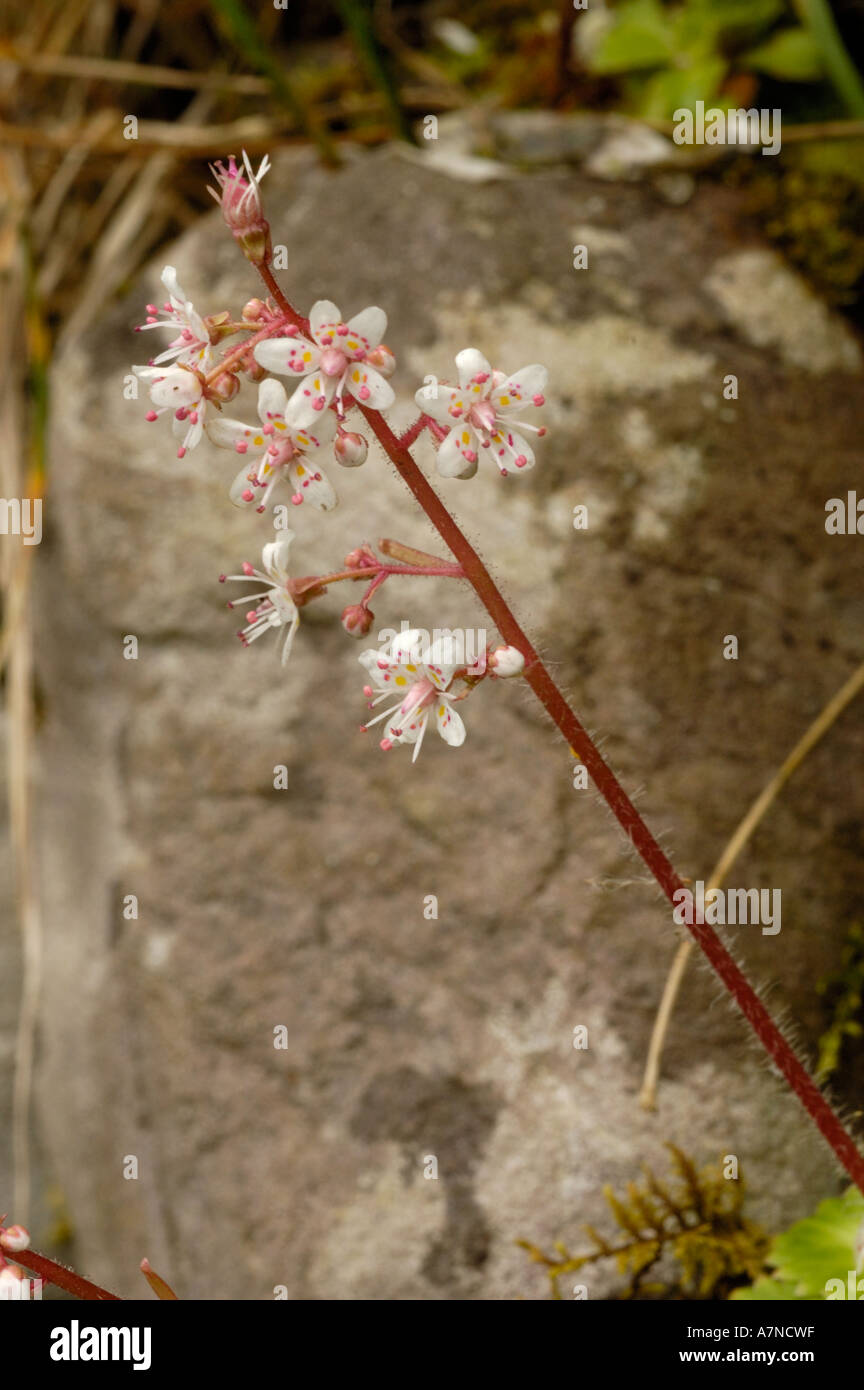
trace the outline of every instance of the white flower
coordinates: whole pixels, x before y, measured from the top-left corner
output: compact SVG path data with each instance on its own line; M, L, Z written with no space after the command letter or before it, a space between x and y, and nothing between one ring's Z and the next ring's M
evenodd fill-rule
M456 667L443 659L444 644L440 639L424 650L426 634L421 631L412 630L399 634L385 649L366 649L359 658L372 683L363 688L371 708L388 698L398 695L398 701L366 724L367 728L383 719L387 720L381 746L385 751L395 743L414 743L413 762L417 759L430 716L433 712L439 734L449 745L459 746L464 742L466 731L460 715L451 705L457 697L448 690Z
M240 506L256 505L259 512L264 511L277 484L287 476L293 488L292 500L296 506L305 500L325 512L336 506L336 493L316 461L323 447L332 441L336 428L333 412L327 411L315 422L315 428L300 428L283 385L269 377L260 383L258 398L259 427L248 426L240 421L217 415L205 425L208 438L219 447L229 447L244 455L250 447L263 452L242 467L230 491L231 501Z
M165 327L180 330L178 335L167 348L152 360L150 365L155 366L172 361L192 366L206 372L210 366L212 354L209 335L205 325L177 281L176 270L171 266L165 266L160 279L170 295L161 310L154 304L147 304L148 321L136 328L136 332ZM166 317L158 317L162 312Z
M529 365L510 375L492 369L485 357L478 350L469 348L456 355L459 387L435 383L421 388L414 397L422 411L440 424L450 427L437 452L437 470L444 476L471 477L476 471L480 449L489 449L503 476L513 468L520 470L533 467L535 460L533 449L520 431L525 430L543 436L546 430L516 418L518 410L527 403L539 406L544 404L543 392L549 379L546 368L538 364Z
M282 648L281 659L283 665L288 661L299 620L299 612L290 590L290 576L288 568L289 550L295 534L289 530L283 530L275 541L267 543L263 548L262 557L263 572L254 568L249 562L243 564L243 574L220 576L220 580L245 581L255 577L266 586L263 592L244 596L228 603L229 608L250 603L257 605L246 612L247 626L237 634L244 646L271 629L287 628Z
M177 452L178 458L183 458L188 449L195 447L203 436L208 404L203 394L205 380L198 372L182 365L172 365L167 367L147 366L132 366L136 375L149 384L150 400L156 408L147 413L147 421L154 421L167 410L173 410L172 430L181 442Z
M323 300L313 304L310 314L311 341L299 334L265 340L254 347L255 360L268 370L284 376L298 376L302 378L292 397L292 406L296 407L296 423L306 427L335 399L340 419L345 413L343 398L345 391L365 405L378 410L387 409L395 399L394 392L379 370L367 360L381 342L387 323L386 313L378 307L368 307L345 323L335 303Z

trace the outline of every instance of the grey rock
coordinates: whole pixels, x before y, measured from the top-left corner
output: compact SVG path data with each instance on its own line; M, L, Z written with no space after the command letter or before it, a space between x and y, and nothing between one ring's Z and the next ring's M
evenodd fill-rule
M94 332L65 344L56 364L52 486L40 572L44 903L47 941L39 1084L43 1134L74 1218L81 1269L129 1298L143 1296L137 1264L145 1253L184 1297L266 1299L282 1284L292 1299L545 1298L544 1278L513 1242L578 1241L582 1222L604 1225L603 1183L624 1184L671 1139L700 1160L736 1153L757 1215L776 1230L840 1187L833 1161L707 973L693 968L671 1030L657 1114L636 1104L649 1032L676 936L659 894L593 792L573 790L569 752L518 681L477 690L464 707L469 739L457 752L430 738L417 765L355 732L364 712L357 649L339 628L336 596L307 611L287 674L264 643L242 652L215 576L257 553L268 524L227 504L232 461L205 445L178 464L165 428L123 397L123 377L140 346L128 331L157 287L157 264ZM825 535L824 500L855 485L861 371L844 324L820 313L820 362L785 351L790 325L754 341L758 280L747 304L716 292L716 272L741 247L735 205L726 191L701 187L685 208L670 207L645 186L603 185L559 169L471 187L383 150L351 160L338 174L278 162L265 193L275 240L292 248L284 284L303 310L324 294L348 312L380 302L399 364L394 422L408 422L425 373L451 374L453 353L472 343L509 369L539 359L551 367L547 437L530 476L437 482L615 766L684 873L703 878L750 800L861 655L861 542ZM860 895L861 725L852 711L812 758L741 860L735 883L783 888L782 935L732 932L734 946L812 1046L823 1020L813 981L835 962ZM343 499L333 516L297 516L299 568L311 574L382 534L441 549L386 460L374 452L363 469L333 472ZM201 310L241 306L257 285L214 214L165 253ZM441 581L387 586L376 609L381 626L484 625L471 594ZM587 272L572 270L573 228L599 229ZM815 311L798 281L789 307L807 333ZM597 1267L591 1297L615 1290L617 1274ZM724 634L740 636L739 661L722 660ZM139 660L123 660L123 635L138 635ZM573 506L589 506L589 530L573 530ZM288 766L289 790L273 790L273 765ZM123 919L125 895L138 895L138 920ZM589 1027L589 1050L572 1047L576 1025ZM438 895L439 920L423 919L427 894ZM738 376L738 400L722 398L728 373ZM138 1157L138 1180L123 1179L126 1157Z

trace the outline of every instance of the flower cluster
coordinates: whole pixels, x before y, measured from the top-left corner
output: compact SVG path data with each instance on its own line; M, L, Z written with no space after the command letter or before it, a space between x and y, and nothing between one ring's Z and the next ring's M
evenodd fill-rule
M338 571L295 578L288 568L294 532L286 527L287 502L329 513L339 500L327 470L329 460L349 469L363 465L369 452L365 436L345 423L353 410L381 437L384 413L396 400L390 381L397 363L384 341L388 319L382 308L372 305L346 318L332 300L317 300L304 321L285 300L272 278L270 232L261 203L260 182L270 166L266 157L255 174L245 153L240 167L233 158L211 167L217 187L210 189L234 238L261 275L269 297L249 300L236 319L226 310L202 317L184 291L172 266L163 269L164 304L147 304L146 320L135 331L168 329L169 341L148 363L132 368L149 392L149 422L169 414L180 460L203 440L240 456L240 466L228 491L234 505L272 515L275 533L263 546L260 569L245 561L240 573L220 576L222 581L255 582L255 589L228 603L245 611L245 624L237 633L244 647L271 630L279 631L282 663L290 657L303 605L324 594L332 582L365 583L365 593L342 611L342 628L360 639L371 631L374 617L368 601L385 581L398 575L464 578L461 567L394 541L381 541L379 554L366 542L349 554ZM503 476L532 468L536 458L525 434L544 435L545 429L524 420L525 409L543 406L548 373L537 363L510 374L492 367L480 351L469 347L456 357L457 384L430 379L415 395L422 414L407 436L413 441L426 429L435 443L438 473L446 477L471 478L485 452ZM413 744L415 759L431 721L448 745L460 746L466 729L456 707L483 678L520 675L525 656L510 645L497 647L481 670L465 665L414 628L360 656L367 682L363 689L370 707L390 701L364 728L385 721L380 747ZM226 411L245 381L257 387L257 423Z

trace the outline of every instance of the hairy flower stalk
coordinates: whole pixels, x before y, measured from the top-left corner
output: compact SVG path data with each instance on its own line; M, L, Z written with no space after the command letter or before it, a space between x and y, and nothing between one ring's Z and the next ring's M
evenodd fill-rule
M574 752L582 760L595 785L672 905L676 891L684 887L682 880L556 684L481 559L414 460L407 442L416 438L423 426L413 426L399 439L377 410L355 395L353 404L359 409L393 465L459 563L466 577L508 645L517 649L525 659L524 678ZM710 925L695 921L687 927L773 1061L859 1189L864 1190L864 1156L775 1023L753 986ZM309 334L309 323L299 315L283 294L267 262L256 266L268 291L289 323L304 337Z

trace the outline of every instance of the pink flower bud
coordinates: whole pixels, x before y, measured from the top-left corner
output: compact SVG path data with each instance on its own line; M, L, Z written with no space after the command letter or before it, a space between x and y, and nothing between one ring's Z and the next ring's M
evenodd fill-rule
M336 459L343 467L354 467L362 465L366 460L368 452L367 441L360 433L340 431L334 445L334 452Z
M15 1225L0 1230L0 1247L8 1252L15 1253L22 1251L28 1248L30 1240L29 1232L23 1226Z
M208 385L206 394L208 399L223 402L228 402L236 396L240 388L240 382L238 377L231 373L222 373L215 381Z
M366 363L374 368L383 376L388 378L394 373L396 366L395 356L385 344L381 344L366 355L365 359Z
M356 638L360 638L368 634L374 621L374 614L362 605L347 605L341 616L342 626L349 635Z
M268 376L268 370L260 364L252 357L243 368L244 373L249 381L258 384Z
M223 218L246 256L252 263L258 265L268 263L272 257L269 226L263 215L259 186L260 180L269 168L269 159L265 156L257 175L253 174L248 158L244 153L243 158L245 173L239 170L233 156L229 158L227 170L219 160L211 169L219 188L209 191L219 204Z
M489 669L494 676L502 678L514 677L521 674L525 665L525 658L519 650L512 646L498 646L491 654L488 661Z
M258 298L251 298L244 306L242 312L242 317L244 321L251 322L259 322L269 317L267 308L263 301Z
M343 564L346 569L358 569L377 568L381 563L370 546L366 543L351 551L345 558Z

